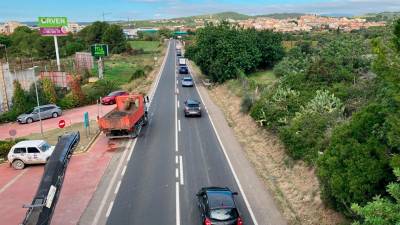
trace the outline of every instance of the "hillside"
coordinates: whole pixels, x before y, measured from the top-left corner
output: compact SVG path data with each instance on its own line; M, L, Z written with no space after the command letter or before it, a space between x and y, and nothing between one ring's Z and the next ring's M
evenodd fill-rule
M370 13L357 17L360 18L364 18L368 20L369 21L390 21L396 18L400 18L400 12L383 12L381 13Z
M177 19L189 20L198 19L211 19L224 20L229 19L240 20L244 20L250 18L251 16L234 12L231 12L227 11L229 12L224 12L212 14L208 14L193 16L188 17L176 18Z
M305 15L307 14L301 13L272 13L274 14L269 14L261 15L253 16L256 17L267 17L276 19L280 19L295 18Z

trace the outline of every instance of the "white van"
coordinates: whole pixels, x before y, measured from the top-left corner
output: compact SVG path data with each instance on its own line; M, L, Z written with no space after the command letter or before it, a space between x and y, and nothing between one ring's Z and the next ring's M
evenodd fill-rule
M46 141L42 140L32 140L28 141L23 141L19 142L13 146L8 154L8 161L14 168L19 170L24 168L26 164L42 164L46 163L48 159L54 151L55 146L49 145Z

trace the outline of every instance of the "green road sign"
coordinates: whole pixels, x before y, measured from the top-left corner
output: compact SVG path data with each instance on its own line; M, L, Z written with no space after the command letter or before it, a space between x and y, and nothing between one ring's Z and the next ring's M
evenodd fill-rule
M91 46L91 52L92 56L97 57L103 57L108 56L108 45L104 44L96 44Z
M41 28L54 28L68 26L68 22L67 17L39 17L38 20L38 26Z

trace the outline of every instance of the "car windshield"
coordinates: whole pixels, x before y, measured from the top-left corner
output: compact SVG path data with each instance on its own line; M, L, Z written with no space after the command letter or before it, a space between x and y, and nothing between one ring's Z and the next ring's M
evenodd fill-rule
M192 79L190 78L185 78L182 80L187 81L192 81Z
M110 97L115 96L120 92L113 92L108 95Z
M217 220L222 221L235 219L238 217L238 213L237 213L236 209L232 208L220 208L218 209L214 209L210 210L210 218L214 220Z
M47 143L42 144L40 147L39 147L41 151L45 152L45 151L49 150L51 146Z

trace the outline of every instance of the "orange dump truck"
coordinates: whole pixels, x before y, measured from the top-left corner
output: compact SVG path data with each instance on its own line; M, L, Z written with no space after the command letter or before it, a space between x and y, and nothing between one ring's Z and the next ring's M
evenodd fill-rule
M102 117L98 119L99 129L107 135L110 139L123 138L134 138L138 136L142 127L146 124L148 120L147 115L147 106L148 98L146 99L141 95L130 94L126 96L116 96L116 107L111 111Z

